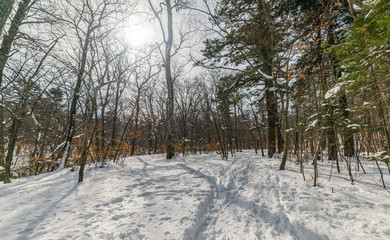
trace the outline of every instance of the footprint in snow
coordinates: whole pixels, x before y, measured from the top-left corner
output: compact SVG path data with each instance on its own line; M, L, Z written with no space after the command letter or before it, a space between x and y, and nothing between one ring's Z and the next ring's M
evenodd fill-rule
M150 192L145 192L143 193L138 195L137 197L144 197L152 195L152 193Z
M184 217L180 219L180 223L182 224L190 219L188 217Z
M88 219L93 217L97 214L92 213L88 213L88 214L81 216L81 218L86 219Z
M119 197L120 198L116 198L111 201L112 204L119 203L123 201L123 198Z
M156 203L148 203L144 204L144 206L148 207L156 205Z
M164 221L168 221L172 219L171 217L163 217L165 218L161 218L160 220Z
M117 221L118 220L124 217L124 215L116 215L112 217L111 220Z

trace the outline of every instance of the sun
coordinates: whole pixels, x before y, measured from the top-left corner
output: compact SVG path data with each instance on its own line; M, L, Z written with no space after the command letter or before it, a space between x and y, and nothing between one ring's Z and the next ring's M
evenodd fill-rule
M133 48L142 48L149 44L154 43L153 39L156 37L153 36L154 34L153 28L147 24L141 24L143 25L138 25L128 26L126 30L125 37L126 41L130 44L131 44Z

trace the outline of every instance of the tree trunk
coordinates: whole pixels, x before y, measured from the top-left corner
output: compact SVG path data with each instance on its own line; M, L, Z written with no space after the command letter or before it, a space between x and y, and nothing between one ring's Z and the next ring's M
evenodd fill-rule
M136 112L135 119L134 134L132 141L131 156L134 156L135 149L137 137L138 127L139 118L140 108L140 102L139 104L140 98L140 92L137 93L136 106Z
M32 79L39 69L39 67L38 67L34 74L30 78L27 83L25 88L23 94L21 94L21 98L20 115L18 116L14 115L12 119L11 131L10 131L9 135L8 148L7 155L5 163L5 168L4 183L10 183L11 171L10 169L13 158L15 146L16 143L19 130L22 124L22 120L24 119L27 114L27 110L30 93L33 83L32 84ZM41 62L42 63L45 57L44 57ZM17 156L18 154L18 149L17 151Z
M4 183L10 183L11 173L11 165L13 158L15 146L17 139L17 135L19 131L19 129L21 125L21 120L14 117L12 122L10 134L9 138L7 155L6 157L5 164Z
M13 42L18 32L21 23L27 13L29 4L31 0L24 0L19 4L15 15L12 20L8 33L3 35L0 51L0 89L2 86L3 76L6 63L9 57L10 50ZM0 32L3 32L4 26L6 21L9 16L14 4L14 0L0 0ZM8 165L4 161L5 152L4 129L5 127L3 123L4 121L4 109L0 107L0 166ZM4 97L5 96L1 96L1 102L3 103ZM0 174L0 181L4 179ZM11 160L12 162L12 156L10 156ZM8 173L10 170L8 167ZM9 174L8 177L9 180Z
M320 152L321 147L320 146L321 144L322 132L323 131L319 130L318 136L317 147L316 145L315 152L313 158L314 176L314 182L313 186L315 187L317 186L318 172L318 168L317 163L318 159L318 155Z
M299 139L299 130L296 130L295 133L295 137L294 154L297 155L298 155L299 147L300 144ZM299 126L299 106L297 103L296 108L296 120L295 122L296 126Z
M5 165L4 159L5 153L5 148L4 133L4 129L5 127L3 123L4 116L3 118L4 109L0 107L0 120L3 120L0 123L0 167L4 167ZM0 181L3 181L3 173L0 173Z
M99 135L98 143L99 149L99 159L104 162L106 160L107 154L105 143L105 139L106 135L105 130L106 126L105 123L106 103L103 103L101 107L100 127L100 135L98 132L97 135ZM96 122L96 128L98 125L99 120L97 114L98 110L99 109L95 108Z
M0 88L2 85L3 75L5 66L7 61L9 57L10 50L13 42L18 32L20 26L24 18L27 13L29 5L31 0L23 0L19 5L14 17L11 22L11 25L7 34L4 35L3 38L0 50ZM4 30L1 27L0 31ZM7 11L7 8L3 10Z
M337 157L338 153L336 144L337 140L334 128L335 123L333 117L334 117L332 113L328 123L330 126L330 128L327 133L328 145L328 152L329 156L328 159L331 160L335 160L339 159Z
M277 114L275 110L275 106L276 106L275 100L274 91L268 90L273 86L271 81L266 81L269 83L265 85L267 86L268 85L266 92L266 103L267 111L268 119L267 117L268 127L267 131L268 141L268 156L271 157L275 154L276 150L276 124Z
M244 121L246 122L249 129L249 131L253 141L255 150L255 153L258 154L258 149L257 140L253 131L252 130L251 125L249 123L249 118L246 117L243 111L242 107L238 106L240 112L242 116Z
M82 182L83 181L84 171L86 164L88 156L89 148L89 142L88 144L90 134L92 129L93 116L96 106L95 107L96 100L96 96L94 96L91 102L91 108L89 114L87 114L87 116L84 134L83 141L82 150L82 154L80 158L80 165L78 182ZM86 104L88 105L89 100Z
M149 144L149 148L148 153L150 156L152 149L153 149L153 153L155 154L156 152L155 148L153 148L153 139L156 141L156 137L154 133L156 127L155 120L156 122L155 118L153 104L153 100L152 96L148 96L148 103L150 108L151 120L150 124L149 125L149 138L148 136Z
M76 113L78 100L80 96L81 83L82 83L86 65L87 61L87 56L90 38L92 31L92 24L89 24L85 39L84 40L84 44L82 48L82 55L80 68L79 68L77 77L76 86L75 85L69 116L68 128L67 135L64 147L60 154L61 158L59 169L60 170L64 168L69 155L73 137L75 131L75 127Z
M166 158L169 159L174 158L175 152L173 135L174 121L174 93L173 80L171 72L171 51L173 44L173 32L172 11L171 0L165 0L167 10L168 24L167 23L168 36L167 40L165 44L166 45L165 52L165 73L166 81L168 92L167 118L167 153Z
M272 91L266 90L266 102L267 106L268 124L267 134L268 136L268 156L271 157L275 154L276 150L276 117L277 119L276 113L274 110L274 104L275 106L274 99L274 92Z
M0 35L3 30L6 22L10 14L13 7L15 1L13 0L0 0Z
M234 129L235 135L234 140L235 138L235 144L236 152L238 152L240 150L239 147L238 129L237 110L237 103L234 102Z
M262 156L263 157L265 156L264 153L263 145L262 136L260 128L260 124L259 123L257 114L254 109L252 103L251 105L251 109L254 116L255 124L259 139L260 145Z
M268 127L267 131L268 139L268 156L271 157L275 154L276 150L276 134L277 112L277 106L276 97L275 97L273 80L266 79L265 81L265 85L266 91L265 89L266 106L268 118ZM270 64L270 58L268 52L265 50L263 53L264 63L263 61L264 72L268 75L272 76L272 67Z
M390 135L389 130L387 126L387 123L384 111L386 107L384 103L386 99L381 93L380 89L381 89L376 76L373 66L371 66L371 70L375 81L375 87L377 92L381 97L379 100L379 112L381 123L382 121L384 135L386 139L386 143L387 153L390 154ZM384 101L381 100L383 99Z
M282 104L282 116L284 131L284 143L285 143L283 152L283 156L282 161L280 166L280 170L285 170L285 166L287 161L288 152L289 144L289 132L287 131L288 129L288 119L289 99L289 92L288 83L287 81L286 90L286 96L285 103L282 102L284 102L282 98L281 106Z
M283 151L284 147L285 141L284 137L282 133L281 122L283 118L283 116L279 117L281 118L278 117L277 126L277 149L279 154ZM280 114L283 115L283 113Z
M382 123L384 136L386 140L386 145L384 146L387 151L388 154L390 154L390 136L386 121L386 118L384 112L384 105L380 99L379 102L379 113L380 119Z
M353 157L355 153L354 142L353 138L353 134L349 132L346 132L344 136L344 155L348 157ZM340 101L341 109L343 109L343 115L344 119L349 119L350 116L349 111L345 110L347 109L347 98L345 94L344 94L340 97Z
M110 146L110 151L112 151L116 152L116 143L117 139L116 138L117 128L118 115L119 101L120 91L120 87L119 82L116 87L117 87L116 92L114 109L113 114L112 130ZM115 158L116 154L116 153L114 154L110 154L113 156L110 156Z
M356 19L356 12L354 8L352 0L347 0L348 2L351 13L352 16L355 21Z

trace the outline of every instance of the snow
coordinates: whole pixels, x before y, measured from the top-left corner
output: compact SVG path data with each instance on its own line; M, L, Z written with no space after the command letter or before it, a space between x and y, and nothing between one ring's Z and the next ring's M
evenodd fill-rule
M307 127L307 130L305 131L307 131L313 128L317 125L318 121L318 119L313 120Z
M346 128L350 128L356 130L361 127L360 126L359 124L350 124L346 126L348 127Z
M263 72L259 69L256 70L256 71L265 78L269 80L272 80L273 78L274 77Z
M335 85L334 87L327 91L325 95L325 99L327 99L335 97L341 89L342 87L351 83L353 83L353 81L343 81L345 82L340 82Z
M299 171L299 166L289 162L286 171L278 171L280 159L263 158L251 151L244 151L228 161L221 160L218 154L196 155L166 161L163 155L145 156L127 158L123 164L112 164L102 168L91 167L85 174L85 181L80 184L76 183L78 173L65 169L61 171L14 181L10 184L0 185L0 239L179 239L350 239L390 239L390 233L388 213L390 209L389 192L381 188L376 166L367 160L363 164L368 174L354 173L355 185L351 185L345 168L340 175L334 171L329 182L329 162L319 162L319 187L313 188L313 181L310 176L312 169L306 169L307 181L303 181ZM385 181L389 182L390 177L385 175Z
M337 94L340 90L342 86L342 84L336 84L334 87L327 91L325 95L325 99L328 99L333 97L337 95Z
M290 133L288 132L293 132L295 130L292 128L290 128L285 131L287 132Z
M377 152L371 155L371 157L376 158L381 160L385 160L390 159L390 157L387 153L386 151L380 151L382 152Z

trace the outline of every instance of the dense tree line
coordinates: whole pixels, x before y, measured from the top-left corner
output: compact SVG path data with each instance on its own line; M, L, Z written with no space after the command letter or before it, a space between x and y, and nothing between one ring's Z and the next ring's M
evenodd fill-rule
M318 176L317 161L326 158L334 162L339 172L342 163L346 165L353 183L352 165L363 168L360 159L368 157L380 167L381 161L389 166L390 135L389 131L390 75L390 5L388 1L332 0L311 1L307 0L218 0L201 0L196 3L181 0L147 1L148 17L157 23L161 37L153 44L137 51L122 38L124 23L131 15L135 15L138 1L124 0L84 0L75 2L68 0L1 1L0 87L1 91L0 120L0 156L1 178L8 183L12 177L27 176L69 167L80 166L79 182L83 179L84 168L88 164L104 165L108 161L117 161L129 155L166 153L168 159L180 154L218 151L224 160L244 149L254 149L271 157L280 153L282 157L280 169L285 169L288 157L296 159L304 174L304 165L310 160L314 167L314 179ZM207 34L202 46L201 57L190 56L186 51L192 38L203 33ZM181 15L201 14L202 19L190 19L199 28L182 27L175 30L175 19ZM194 74L185 74L184 54L201 70ZM192 46L193 51L198 51L200 46Z
M345 161L352 183L351 163L354 156L359 166L359 157L377 153L371 158L376 161L381 160L389 166L389 111L388 107L389 79L389 17L390 6L387 1L335 1L331 0L317 1L253 1L225 0L219 2L215 8L210 8L210 1L203 1L207 5L205 12L212 21L217 37L208 39L204 53L208 58L199 64L217 68L236 67L238 72L234 77L235 81L231 88L236 90L260 85L263 93L259 101L265 103L268 122L267 133L268 155L272 157L277 142L279 151L284 150L282 163L279 169L284 170L288 154L295 154L302 165L304 152L310 151L312 156L315 180L318 174L317 158L325 156L336 163L338 172L340 172L340 160Z

